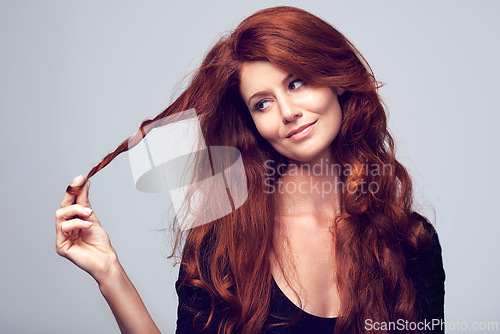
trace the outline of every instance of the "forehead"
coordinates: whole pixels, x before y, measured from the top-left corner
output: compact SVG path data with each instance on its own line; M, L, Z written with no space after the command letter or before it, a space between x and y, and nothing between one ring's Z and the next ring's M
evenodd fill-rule
M253 94L259 91L271 89L274 85L279 84L287 77L289 73L268 61L255 61L251 62L247 62L242 65L240 71L240 91L244 99L248 99Z

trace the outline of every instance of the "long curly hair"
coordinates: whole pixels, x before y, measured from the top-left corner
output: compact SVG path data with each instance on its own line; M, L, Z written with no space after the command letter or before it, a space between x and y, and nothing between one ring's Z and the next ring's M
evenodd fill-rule
M386 321L401 319L416 321L420 318L413 282L405 276L405 253L429 244L430 236L412 211L412 183L406 169L396 160L394 142L388 130L385 110L378 92L380 86L366 61L349 41L336 29L321 19L303 10L291 7L276 7L259 11L246 19L231 33L213 46L194 75L189 86L169 107L153 119L144 121L135 135L124 142L89 172L88 179L120 154L133 147L163 118L194 107L201 121L201 127L207 146L216 145L233 146L241 152L248 185L248 200L238 209L217 221L190 229L184 239L182 262L185 273L184 284L204 289L212 299L212 311L203 317L205 329L212 321L216 305L227 305L218 328L219 333L261 333L269 314L272 278L269 255L274 249L275 218L277 214L276 195L265 192L265 162L286 163L286 158L278 154L258 133L239 91L239 73L243 63L264 60L296 75L309 85L344 89L339 98L342 114L342 124L339 134L330 146L335 162L342 166L341 181L346 185L341 194L341 212L330 228L335 244L336 277L340 300L340 310L334 333L366 333L363 320ZM384 173L367 173L368 166L384 166ZM378 185L365 191L359 189L362 184ZM70 187L67 191L75 193L80 189ZM208 242L209 252L204 249Z

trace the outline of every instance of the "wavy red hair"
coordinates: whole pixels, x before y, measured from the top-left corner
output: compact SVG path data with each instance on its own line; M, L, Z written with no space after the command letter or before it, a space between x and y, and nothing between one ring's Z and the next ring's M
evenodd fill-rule
M276 7L260 11L246 19L228 36L223 38L209 51L187 89L168 108L153 119L144 121L136 135L125 141L90 172L87 179L105 166L119 154L134 146L150 131L153 123L175 113L195 108L201 120L201 127L208 146L219 145L231 146L240 150L247 175L248 199L238 210L214 222L191 229L185 237L182 265L185 270L185 284L204 289L212 298L212 312L206 316L205 326L209 325L216 305L228 305L218 328L220 333L260 333L268 316L271 290L270 253L274 249L273 235L277 213L275 195L265 193L264 162L273 160L276 165L287 162L258 133L239 92L239 71L243 63L259 60L268 61L296 75L310 85L340 88L346 90L339 98L343 116L341 131L330 147L336 162L345 167L341 176L343 183L350 185L341 194L341 214L330 227L335 242L336 266L340 301L340 313L334 333L365 333L364 320L385 321L401 319L415 321L420 317L412 282L405 275L405 253L429 244L430 235L412 212L412 183L406 170L395 158L394 142L387 128L386 114L378 92L379 85L367 63L353 45L338 31L329 24L308 12L292 7ZM362 171L366 165L385 166L390 172L373 175ZM377 191L356 191L356 185L371 182L378 184ZM77 188L68 188L70 192L79 192Z

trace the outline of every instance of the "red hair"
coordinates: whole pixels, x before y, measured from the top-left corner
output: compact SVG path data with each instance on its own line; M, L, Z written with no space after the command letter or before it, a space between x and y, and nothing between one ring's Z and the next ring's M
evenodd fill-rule
M195 108L201 120L201 126L207 146L218 145L231 146L240 150L245 168L248 186L248 199L238 210L214 222L191 229L186 236L183 252L184 283L204 289L212 299L212 311L205 325L209 326L216 304L222 303L228 307L219 326L219 333L241 332L246 333L261 332L268 316L271 290L270 253L273 249L273 235L277 213L275 195L265 192L265 162L274 161L275 165L287 162L258 133L239 92L239 71L243 63L259 60L266 60L296 75L310 85L340 88L346 90L339 98L343 116L341 130L330 147L335 161L343 167L342 182L349 186L341 194L341 214L332 225L331 230L335 245L337 277L340 300L340 311L334 333L365 333L364 320L385 321L400 319L417 321L419 314L413 283L405 275L405 254L430 243L430 236L424 228L422 220L412 213L412 184L406 169L396 160L393 139L388 131L385 111L377 91L379 86L368 64L351 43L331 25L306 11L291 7L277 7L259 11L242 22L233 33L219 41L209 52L187 88L173 104L152 120L145 121L131 141L131 148L150 131L152 123L175 113ZM88 178L105 166L119 154L130 149L127 139L89 173ZM362 169L373 165L383 166L390 172L367 174ZM377 191L362 192L354 186L372 182L378 185ZM178 247L182 238L176 238ZM70 187L69 192L79 191ZM204 248L209 243L209 252Z

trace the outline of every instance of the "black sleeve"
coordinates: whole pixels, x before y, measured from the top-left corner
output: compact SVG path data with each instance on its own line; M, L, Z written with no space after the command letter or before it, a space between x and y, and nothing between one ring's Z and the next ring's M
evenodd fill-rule
M211 309L211 300L209 294L201 288L190 286L186 284L182 284L184 280L185 274L184 267L181 265L178 279L176 283L176 288L179 302L177 314L177 325L176 334L207 333L217 333L216 328L217 320L213 318L208 327L204 328L206 322L209 316ZM214 314L214 318L218 315Z
M423 322L422 333L444 333L444 297L445 291L444 289L445 275L442 258L442 252L438 236L432 225L426 222L426 227L432 234L432 241L430 245L416 256L409 260L407 268L407 272L412 279L417 293L417 300L422 311L421 321Z

